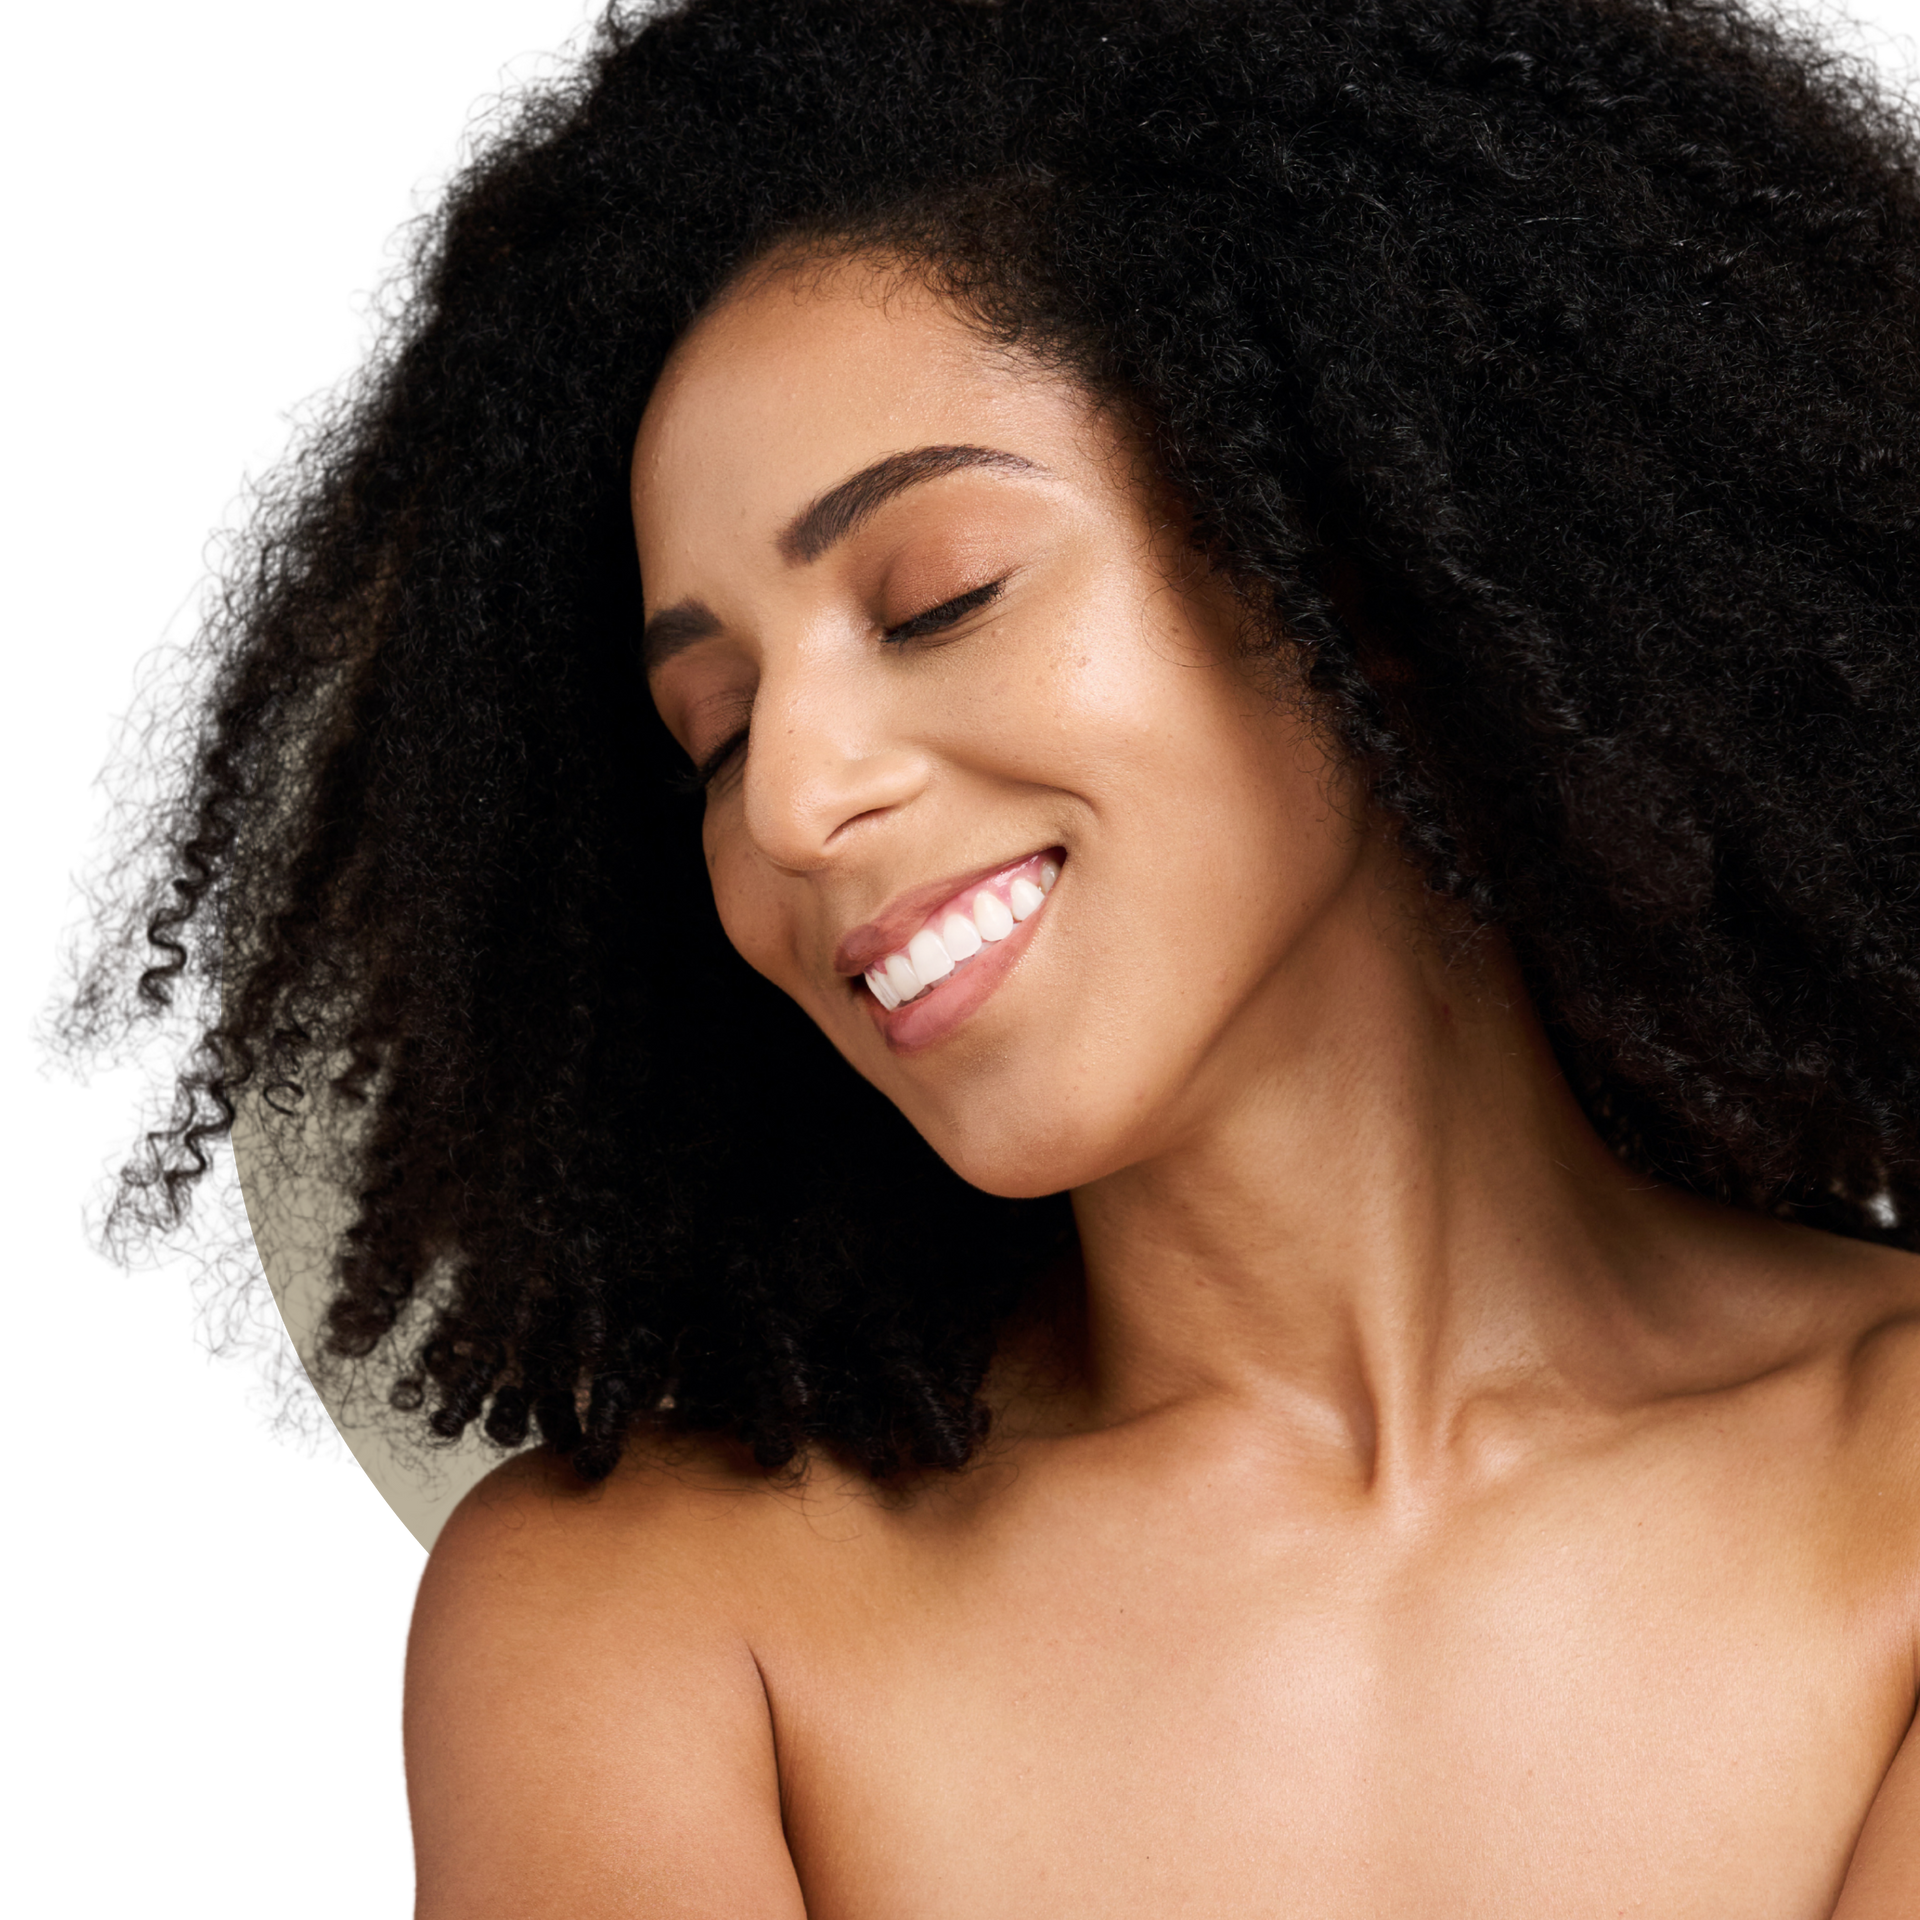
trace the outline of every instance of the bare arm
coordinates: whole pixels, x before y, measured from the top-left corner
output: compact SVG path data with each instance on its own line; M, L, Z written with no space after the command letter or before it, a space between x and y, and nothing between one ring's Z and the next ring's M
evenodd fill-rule
M1920 1910L1920 1720L1917 1716L1884 1779L1865 1822L1832 1920L1907 1920Z
M1920 1697L1920 1313L1903 1289L1902 1307L1854 1349L1854 1390L1864 1415L1857 1430L1862 1462L1857 1484L1862 1495L1856 1536L1864 1552L1886 1558L1898 1638L1890 1652L1903 1653L1907 1698ZM1883 1777L1858 1837L1832 1920L1904 1920L1920 1911L1920 1711L1915 1711ZM1910 1267L1911 1256L1891 1256Z
M418 1873L417 1920L613 1920L804 1920L804 1904L782 1831L771 1720L757 1666L726 1605L668 1514L659 1528L614 1524L590 1502L556 1492L552 1475L514 1465L472 1495L450 1522L423 1577L409 1648L404 1731Z

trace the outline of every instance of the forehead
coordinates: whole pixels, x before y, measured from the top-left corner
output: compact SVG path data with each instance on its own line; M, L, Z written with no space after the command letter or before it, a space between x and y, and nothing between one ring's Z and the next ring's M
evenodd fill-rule
M632 500L644 571L717 539L767 539L802 506L877 457L915 447L960 444L1001 447L1044 465L1092 450L1093 407L1073 382L987 341L910 274L854 261L759 274L698 321L672 353L648 404L635 444Z

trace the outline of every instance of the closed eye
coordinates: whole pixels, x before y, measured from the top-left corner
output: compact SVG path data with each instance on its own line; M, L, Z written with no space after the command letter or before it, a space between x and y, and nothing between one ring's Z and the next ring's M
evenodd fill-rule
M671 778L670 783L676 790L694 796L702 795L713 786L746 745L749 737L749 726L742 725L729 735L711 752L701 760Z
M890 643L909 642L935 635L960 623L966 617L999 597L1006 582L998 579L939 604L896 625L883 630L882 638ZM742 724L681 778L685 790L697 794L709 791L736 760L749 741L749 727Z
M1003 591L1004 581L997 580L946 601L883 631L883 638L890 643L910 641L938 633L957 624L968 615L993 601Z
M747 743L750 729L743 725L726 739L698 765L694 777L701 791L711 786L728 764Z

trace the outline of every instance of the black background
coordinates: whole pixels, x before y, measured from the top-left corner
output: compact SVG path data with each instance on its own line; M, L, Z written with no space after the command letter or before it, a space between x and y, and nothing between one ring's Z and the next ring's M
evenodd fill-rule
M13 316L32 336L12 353L14 420L35 420L33 464L15 478L18 592L11 647L28 665L14 733L29 769L27 990L37 1001L61 959L68 872L83 859L109 710L125 706L130 671L198 575L201 543L248 472L260 472L287 437L290 408L354 359L360 304L416 181L445 165L471 105L497 86L500 63L561 41L580 18L579 0L522 0L515 6L229 11L157 8L78 18L66 45L14 58L15 112L43 119L30 162L12 177ZM29 1735L40 1802L66 1818L67 1900L91 1911L180 1899L197 1914L400 1914L408 1891L394 1764L394 1660L417 1555L353 1466L278 1440L242 1399L252 1375L196 1345L184 1268L122 1273L86 1251L80 1222L102 1157L127 1128L126 1101L35 1078L29 1065L23 1230L8 1375L53 1388L22 1450L24 1595L45 1632L22 1628L15 1656L45 1693ZM1910 32L1911 6L1883 6L1877 17Z

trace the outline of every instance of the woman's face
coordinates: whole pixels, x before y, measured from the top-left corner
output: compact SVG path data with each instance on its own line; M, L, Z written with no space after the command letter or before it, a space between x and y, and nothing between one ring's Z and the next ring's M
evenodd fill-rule
M1166 1150L1284 1063L1339 956L1321 930L1363 869L1363 832L1331 797L1327 762L1302 720L1261 688L1236 651L1234 603L1194 565L1122 428L1073 384L989 345L911 278L848 262L754 277L694 326L668 363L640 426L632 477L652 690L665 722L696 763L712 764L703 838L720 918L741 955L794 999L966 1180L1005 1196L1067 1190Z

